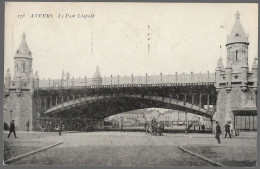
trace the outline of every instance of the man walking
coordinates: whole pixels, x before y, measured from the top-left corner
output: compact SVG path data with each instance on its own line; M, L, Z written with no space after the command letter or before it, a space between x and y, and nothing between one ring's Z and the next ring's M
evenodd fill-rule
M27 132L29 132L30 120L28 120L26 124L27 130Z
M224 126L226 134L225 132L225 139L227 135L228 134L229 134L229 138L231 138L230 127L231 127L230 124L232 122L228 121L226 125Z
M217 123L216 128L216 134L215 138L216 138L219 144L220 144L220 140L221 128L218 121L216 121L216 125Z
M202 129L202 133L206 132L205 131L205 125L203 123L201 127Z
M17 138L19 137L16 137L15 128L14 120L13 119L10 125L8 137L8 139L13 131L15 138Z

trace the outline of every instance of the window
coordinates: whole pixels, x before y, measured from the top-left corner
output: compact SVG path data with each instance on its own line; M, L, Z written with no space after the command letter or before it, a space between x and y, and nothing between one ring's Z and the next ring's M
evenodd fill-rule
M15 68L18 73L18 65L17 63Z
M238 51L237 49L236 52L235 56L236 62L238 59L238 55L237 57Z
M25 63L23 63L23 71L21 72L25 72Z

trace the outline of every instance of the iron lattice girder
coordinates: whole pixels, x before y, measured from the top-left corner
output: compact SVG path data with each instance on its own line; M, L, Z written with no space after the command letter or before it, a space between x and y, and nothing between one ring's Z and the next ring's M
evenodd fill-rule
M156 107L181 110L182 111L186 111L194 114L201 115L207 117L212 117L213 112L207 110L199 107L199 106L194 105L180 101L168 98L158 97L154 96L130 95L126 96L110 96L102 97L104 96L83 98L80 100L78 99L63 103L52 108L47 110L44 114L62 114L67 111L76 112L79 110L87 109L88 108L90 104L96 103L96 108L100 107L102 104L104 108L105 107L102 111L107 113L107 108L114 110L113 112L102 114L101 116L105 118L106 117L115 114L137 109L148 108L152 106L157 105ZM104 106L105 102L114 102L112 101L117 101L116 105L109 105ZM133 105L133 101L134 102L136 102L134 104L138 104L137 105Z
M60 107L58 112L70 110L81 107L85 107L90 104L90 100L88 103L83 102L84 98L95 97L100 97L99 99L94 101L96 103L102 100L101 97L107 97L113 98L118 97L124 98L132 96L145 100L152 101L154 105L150 104L145 104L146 106L155 107L156 103L160 103L164 104L164 108L169 107L167 108L177 109L185 111L189 110L189 112L196 114L204 115L208 117L211 117L213 113L212 111L208 111L200 107L207 104L216 106L216 99L217 95L214 83L202 83L200 84L187 84L183 85L179 84L169 85L138 85L140 86L132 85L124 85L112 87L96 87L90 88L86 87L66 88L48 88L48 90L39 89L35 91L33 96L34 106L34 111L42 114L53 107L63 104L69 101L73 101L73 104L69 105L66 107ZM175 104L175 107L173 107L174 103L170 103L169 100L174 101L183 102L180 104ZM79 103L74 102L78 99L83 100ZM209 103L207 103L207 97L209 97ZM137 101L141 103L145 103L139 100ZM145 108L140 106L136 108ZM184 101L186 105L184 107ZM195 104L190 104L193 102ZM156 98L158 99L151 99Z

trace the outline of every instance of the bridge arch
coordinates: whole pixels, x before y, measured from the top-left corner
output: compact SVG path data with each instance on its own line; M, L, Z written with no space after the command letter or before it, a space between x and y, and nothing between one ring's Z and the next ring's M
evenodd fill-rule
M215 110L209 109L205 109L196 105L187 102L174 99L167 97L154 96L140 95L109 95L107 96L92 96L80 98L68 101L57 105L48 109L44 112L44 116L57 117L70 117L75 116L93 118L103 118L128 111L153 107L171 109L179 110L190 113L203 116L209 118L211 118Z

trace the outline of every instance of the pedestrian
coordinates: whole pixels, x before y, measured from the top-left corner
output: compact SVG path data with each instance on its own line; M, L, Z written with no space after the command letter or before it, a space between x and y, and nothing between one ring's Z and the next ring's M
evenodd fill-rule
M60 121L59 126L59 134L61 137L61 134L63 126L62 121Z
M229 134L229 138L231 138L230 127L231 129L230 123L232 122L228 121L227 124L226 123L224 127L225 129L226 134L225 132L225 139L228 133Z
M29 132L30 120L28 120L26 124L27 130L27 132Z
M203 123L201 127L202 129L202 133L206 132L205 131L205 125Z
M13 131L15 138L17 138L19 137L16 137L15 128L15 124L13 119L10 125L8 137L8 139Z
M216 128L216 134L215 138L216 138L219 144L220 144L220 140L221 128L218 121L216 121L216 125L217 123Z

